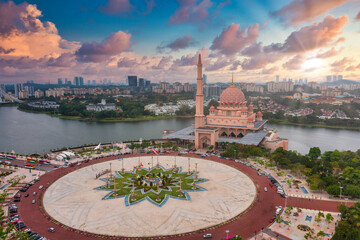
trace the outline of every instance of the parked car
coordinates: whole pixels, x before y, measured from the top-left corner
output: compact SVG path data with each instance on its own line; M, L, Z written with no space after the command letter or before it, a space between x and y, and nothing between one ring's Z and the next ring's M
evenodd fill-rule
M30 195L28 193L24 195L24 197L28 197Z
M206 238L212 238L212 234L210 233L206 233L208 234L204 234L203 237Z
M42 189L43 187L43 185L41 185L40 184L39 189Z
M266 188L265 186L264 191L267 192L267 187Z
M55 232L55 229L52 227L51 227L47 229L49 230L47 231L51 232Z
M35 204L36 202L35 198L33 201L32 199L32 204Z
M20 189L21 192L25 192L29 189L26 187L24 187Z
M37 193L35 190L33 193L34 197Z

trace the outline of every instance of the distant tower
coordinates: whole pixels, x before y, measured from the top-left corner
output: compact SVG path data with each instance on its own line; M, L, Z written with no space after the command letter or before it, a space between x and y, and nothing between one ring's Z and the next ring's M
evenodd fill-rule
M202 71L201 54L199 54L197 68L197 86L196 101L196 105L195 124L195 128L203 127L205 124L205 116L203 112L203 104L204 100L203 91L203 84Z

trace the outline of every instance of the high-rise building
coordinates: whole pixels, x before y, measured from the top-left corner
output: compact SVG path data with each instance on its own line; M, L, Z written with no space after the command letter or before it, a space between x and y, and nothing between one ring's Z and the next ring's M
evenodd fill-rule
M150 88L151 82L149 80L145 80L145 86L146 88Z
M213 85L205 85L204 88L204 92L205 98L214 97L220 97L222 90L221 86Z
M26 86L24 87L25 91L27 91L29 97L33 97L35 94L34 87L32 86Z
M279 80L279 75L276 75L276 81L278 84Z
M19 96L19 92L24 90L24 87L22 83L16 83L15 85L14 83L15 95L17 98Z
M331 75L327 75L326 78L326 82L331 82L332 78L332 76Z
M92 80L92 85L96 85L96 80Z
M58 85L62 85L63 83L62 79L60 78L58 78Z
M83 86L84 85L84 81L83 77L74 77L74 85L77 86Z
M138 81L138 86L140 87L144 87L145 85L144 78L139 78Z
M91 80L87 80L87 85L91 85Z
M307 78L304 79L304 84L306 85L308 82Z
M338 81L344 80L343 79L343 75L338 75Z
M203 83L206 84L207 84L207 75L205 74L203 74Z
M333 75L333 80L332 78L333 82L337 81L337 75Z
M286 78L283 78L283 82L286 82Z
M79 77L74 77L74 82L72 83L76 86L79 86L80 80L79 82Z
M136 87L137 85L137 76L128 76L128 86L132 87Z
M0 84L0 98L5 96L3 95L6 93L6 89L5 84Z

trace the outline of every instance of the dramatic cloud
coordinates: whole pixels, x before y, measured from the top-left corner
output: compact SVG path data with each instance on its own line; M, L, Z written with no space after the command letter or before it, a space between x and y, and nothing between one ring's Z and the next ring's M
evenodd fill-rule
M134 6L130 4L129 0L108 0L108 2L103 6L101 6L98 8L100 12L111 15L115 15L119 14L129 13L132 11L133 11Z
M351 0L294 0L279 10L271 13L272 16L278 18L282 21L288 25L297 25L306 22L315 18L345 3Z
M166 56L164 56L157 65L152 66L152 69L158 70L162 70L166 68L171 61L173 57L171 56L164 57Z
M174 41L169 43L165 43L159 44L161 45L157 47L157 51L161 52L166 49L170 49L172 51L176 51L187 48L196 44L196 41L192 38L190 34L188 34L183 37L178 38Z
M0 29L1 47L4 49L16 49L16 51L11 51L7 53L8 55L20 57L26 56L39 59L45 56L53 57L57 57L66 52L74 51L79 47L77 43L73 42L69 42L61 38L58 34L57 29L53 23L47 21L41 22L38 18L42 16L40 11L37 9L36 5L32 5L25 2L21 4L17 5L14 2L10 1L5 3L0 3Z
M313 23L312 25L304 27L297 31L291 33L287 39L285 40L284 44L273 44L267 47L268 50L287 52L294 52L294 53L307 51L322 47L327 46L332 43L334 39L342 33L341 29L348 21L348 17L344 16L337 18L329 15L324 18L322 22L318 23Z
M211 64L206 66L205 70L208 71L216 71L221 69L229 65L230 63L231 62L227 59L224 59L218 58L215 62Z
M347 57L342 58L341 60L335 61L329 65L332 67L332 71L336 72L340 72L344 70L346 69L344 68L346 68L348 64L353 62L353 60Z
M171 67L171 69L177 69L178 67L191 66L196 66L198 58L198 54L201 54L202 58L202 62L204 65L208 62L206 59L209 54L209 50L205 47L201 48L203 49L197 51L196 54L190 54L183 56L179 59L176 59L173 63Z
M322 52L316 55L317 58L327 58L335 56L339 54L344 48L342 48L338 50L334 49L336 48L331 48L331 49L325 52Z
M251 25L248 29L244 28L240 30L240 24L236 24L232 23L228 28L224 28L221 34L214 39L211 47L209 48L212 50L217 51L225 55L230 56L234 55L246 47L250 45L255 42L258 36L259 30L259 24Z
M174 14L170 17L169 21L169 25L181 24L186 22L197 23L202 20L208 17L209 13L208 14L208 10L212 5L213 3L209 0L203 0L198 4L197 5L198 0L177 0L178 4L179 2L179 7Z
M278 67L276 66L273 67L268 69L263 69L261 73L264 74L274 74L277 70L278 72Z
M112 34L101 42L99 43L95 42L89 43L87 42L83 43L79 50L76 53L79 61L86 62L99 62L107 60L110 57L121 53L122 52L129 50L131 44L130 40L131 34L120 31Z
M127 57L123 57L125 58L122 58L118 61L117 66L120 68L130 68L136 66L138 64L136 60L135 59L131 59Z
M353 66L353 65L346 68L346 71L357 71L355 70L360 69L360 64L356 65L358 66Z
M15 51L15 49L13 48L8 49L4 49L4 48L0 46L0 54L8 54Z
M297 70L301 69L304 62L306 60L304 56L300 55L296 55L288 61L282 65L283 67L284 68L288 70Z
M359 21L360 19L360 12L356 15L355 20Z
M50 58L48 61L47 65L53 67L69 67L74 66L76 62L75 55L71 53L65 53L63 54L57 58Z

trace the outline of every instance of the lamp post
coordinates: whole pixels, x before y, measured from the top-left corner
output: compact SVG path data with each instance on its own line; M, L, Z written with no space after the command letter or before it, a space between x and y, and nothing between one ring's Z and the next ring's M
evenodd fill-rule
M197 181L197 163L195 163L195 181Z
M190 156L188 159L188 175L190 175Z
M153 168L153 156L151 156L151 168Z
M228 238L229 230L224 231L226 232L226 240L228 240Z
M342 194L342 190L343 188L340 184L340 204L342 202L341 200Z
M157 169L159 169L159 159L157 155Z
M122 163L122 173L124 173L124 159L122 158L120 158Z
M177 167L176 162L176 155L175 157L175 162L174 169Z

